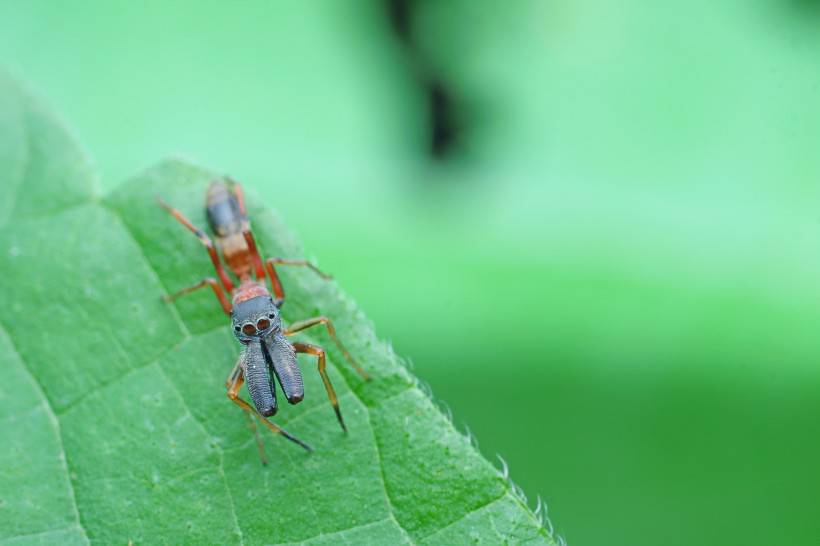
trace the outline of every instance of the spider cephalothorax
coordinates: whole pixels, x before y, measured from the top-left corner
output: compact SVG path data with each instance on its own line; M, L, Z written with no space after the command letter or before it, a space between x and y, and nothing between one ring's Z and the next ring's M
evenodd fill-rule
M235 301L232 312L232 324L234 335L241 343L246 344L255 339L266 337L272 332L281 330L281 322L279 310L270 296L257 296L252 298L237 302Z

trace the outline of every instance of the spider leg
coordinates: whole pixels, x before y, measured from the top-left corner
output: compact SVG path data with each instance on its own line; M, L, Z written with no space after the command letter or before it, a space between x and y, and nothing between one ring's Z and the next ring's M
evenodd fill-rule
M258 449L260 460L263 466L268 466L268 461L266 456L263 442L259 434L258 428L252 416L248 413L244 413L248 421L249 426L251 429L254 436L256 445Z
M195 226L178 210L174 208L157 196L158 203L186 228L196 235L196 236L205 247L207 251L218 276L226 291L230 293L233 289L233 283L224 268L212 242L205 232Z
M232 306L225 293L221 285L214 278L205 278L200 282L182 289L172 294L163 296L163 299L167 302L173 301L180 297L188 294L210 285L222 308L225 313L230 316L232 310Z
M280 435L302 447L309 452L314 451L310 446L288 432L284 429L276 425L261 415L249 404L238 395L238 392L244 382L243 372L240 367L227 391L227 395L230 400L245 411L257 417L261 422L265 426L274 433Z
M259 453L260 459L263 465L267 466L268 462L266 456L263 442L258 432L258 428L253 418L250 413L246 412L244 414L247 418L250 427L254 435L255 440ZM225 384L226 389L230 388L242 372L242 357L241 353L235 365L227 377Z
M335 328L332 322L328 317L321 316L295 322L289 326L284 331L284 335L289 336L309 328L319 325L325 325L329 335L351 365L364 380L369 380L370 378L366 371L361 367L337 337Z
M226 389L229 389L241 374L242 372L242 368L243 354L240 354L235 365L229 374L226 380L225 385Z
M265 264L271 283L272 289L276 298L275 302L278 308L284 303L285 295L282 284L275 267L275 264L281 265L298 266L306 267L315 272L318 276L324 280L329 280L333 277L318 269L315 265L305 260L293 259L285 259L276 257L266 259Z
M248 218L242 186L236 181L228 177L227 179L230 188L237 200L242 218L242 234L248 247L254 267L256 278L260 280L265 278L265 273L262 262Z
M275 264L307 267L316 273L321 279L328 280L332 278L308 261L299 259L286 259L277 257L266 259L264 269L261 258L248 218L244 195L241 184L232 179L228 179L239 206L243 221L243 229L242 233L251 255L257 279L264 279L266 269L271 281L272 289L276 297L275 302L277 307L281 307L285 297L283 286L275 268Z
M343 419L336 394L331 382L327 374L326 367L326 357L324 349L314 345L297 342L292 345L297 353L304 353L313 355L317 357L318 370L324 384L328 398L333 408L339 422L345 433L348 431Z

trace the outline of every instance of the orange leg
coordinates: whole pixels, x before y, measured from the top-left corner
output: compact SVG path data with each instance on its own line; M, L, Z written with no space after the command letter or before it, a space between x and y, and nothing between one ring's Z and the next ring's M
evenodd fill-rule
M318 269L315 265L305 260L287 259L276 257L272 258L268 258L265 263L268 274L271 280L272 289L276 297L275 302L278 308L284 303L285 295L283 287L275 268L275 264L282 265L301 266L306 267L315 272L318 276L324 280L329 280L333 277Z
M209 237L201 230L195 226L179 211L158 197L157 198L158 203L186 228L196 235L199 240L206 248L217 274L225 289L229 294L233 289L233 283L224 268L213 244Z
M324 384L329 400L333 407L334 411L341 426L345 433L348 432L342 416L339 405L336 393L328 376L326 370L326 357L324 349L314 345L298 342L293 344L296 353L304 353L313 355L317 357L318 370Z
M254 236L247 218L247 211L244 197L244 193L240 184L232 179L228 179L238 203L240 211L243 218L243 236L248 247L252 258L257 279L263 279L265 276L265 272L262 266L261 256L257 247ZM284 299L284 291L280 280L273 264L301 266L307 267L313 271L323 279L328 280L332 277L319 270L316 266L305 260L289 259L277 258L266 259L265 265L271 280L272 287L280 306Z
M252 414L258 418L261 422L265 426L274 433L281 435L300 446L309 452L314 451L310 446L276 425L261 415L248 403L238 396L238 392L244 382L241 367L235 375L231 384L227 391L227 395L230 400L245 411Z
M256 276L259 280L264 279L265 273L260 255L252 232L250 228L250 224L248 219L243 190L240 184L229 177L227 180L237 200L242 218L242 234L250 252Z
M330 319L323 316L295 322L286 328L283 332L285 336L290 336L309 328L322 324L326 326L328 333L336 345L351 365L364 380L369 380L370 378L366 371L361 367L337 337L335 329Z
M264 466L267 466L268 462L266 456L263 442L259 434L255 421L249 412L244 412L244 414L247 418L250 427L253 433L261 461ZM236 364L228 376L225 383L226 389L231 387L233 384L242 373L241 362L241 354Z
M220 303L225 313L230 316L232 311L232 306L225 293L222 287L218 284L216 280L212 278L206 278L196 284L184 288L173 294L163 296L163 299L168 302L173 301L180 297L205 287L206 286L210 286Z
M228 177L226 179L229 183L232 189L237 200L242 217L246 219L247 217L247 213L244 196L244 193L242 189L241 184L232 178Z
M257 445L260 460L263 466L267 466L268 462L265 451L263 442L259 434L258 428L253 417L249 413L245 412L244 414L247 418L248 422L254 436L256 445Z
M257 280L262 280L265 278L265 274L259 252L252 232L249 223L246 219L243 223L243 230L242 234L248 247L252 260Z
M233 384L242 374L242 363L243 355L241 352L235 365L229 374L226 380L225 385L226 389L229 389Z
M332 280L332 276L321 271L313 264L306 260L300 259L287 259L276 257L270 258L266 262L271 268L273 264L283 265L300 266L309 268L311 270L324 280Z

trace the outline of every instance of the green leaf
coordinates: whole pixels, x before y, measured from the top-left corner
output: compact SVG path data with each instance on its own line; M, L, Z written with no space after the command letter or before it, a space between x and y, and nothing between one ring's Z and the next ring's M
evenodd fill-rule
M203 226L203 189L214 173L181 161L168 161L129 181L107 197L98 195L89 163L64 129L21 90L0 75L0 296L0 544L71 543L189 543L249 544L303 542L312 544L363 543L390 544L553 543L548 533L514 489L437 408L387 344L377 338L367 319L335 285L303 271L282 271L288 298L283 314L288 321L324 314L333 318L341 337L374 378L363 383L320 331L307 338L329 349L330 371L351 433L341 433L310 358L302 359L307 397L300 405L284 407L274 420L315 446L311 455L272 435L263 436L271 465L261 466L247 419L225 396L224 381L239 350L211 293L199 292L168 306L159 296L213 274L202 246L153 202L158 193ZM301 247L270 211L251 198L251 216L262 249L267 255L303 256Z

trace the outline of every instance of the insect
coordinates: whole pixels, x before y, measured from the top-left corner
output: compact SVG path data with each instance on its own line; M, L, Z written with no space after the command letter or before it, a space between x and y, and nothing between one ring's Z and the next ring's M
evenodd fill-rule
M347 431L335 391L326 371L326 353L321 347L306 343L289 341L287 337L315 326L324 325L331 338L348 361L364 380L370 378L338 339L331 319L323 316L298 321L287 326L283 325L280 310L285 300L285 293L275 266L282 265L307 267L324 279L331 278L306 261L297 259L269 258L263 262L250 227L241 186L234 181L213 181L207 189L206 204L207 219L217 243L216 248L208 235L194 225L180 212L158 197L159 204L197 237L207 250L218 278L209 277L163 298L169 302L202 288L210 287L225 313L230 316L233 334L242 346L242 350L225 383L228 398L251 416L255 416L270 430L312 452L310 446L269 420L277 411L275 376L289 404L299 403L305 396L302 375L297 363L296 353L304 353L314 356L329 400L343 431ZM253 406L239 396L242 384L246 382ZM265 464L264 449L251 418L261 457ZM234 282L226 270L225 265L239 281ZM272 295L266 285L266 272L271 285Z

